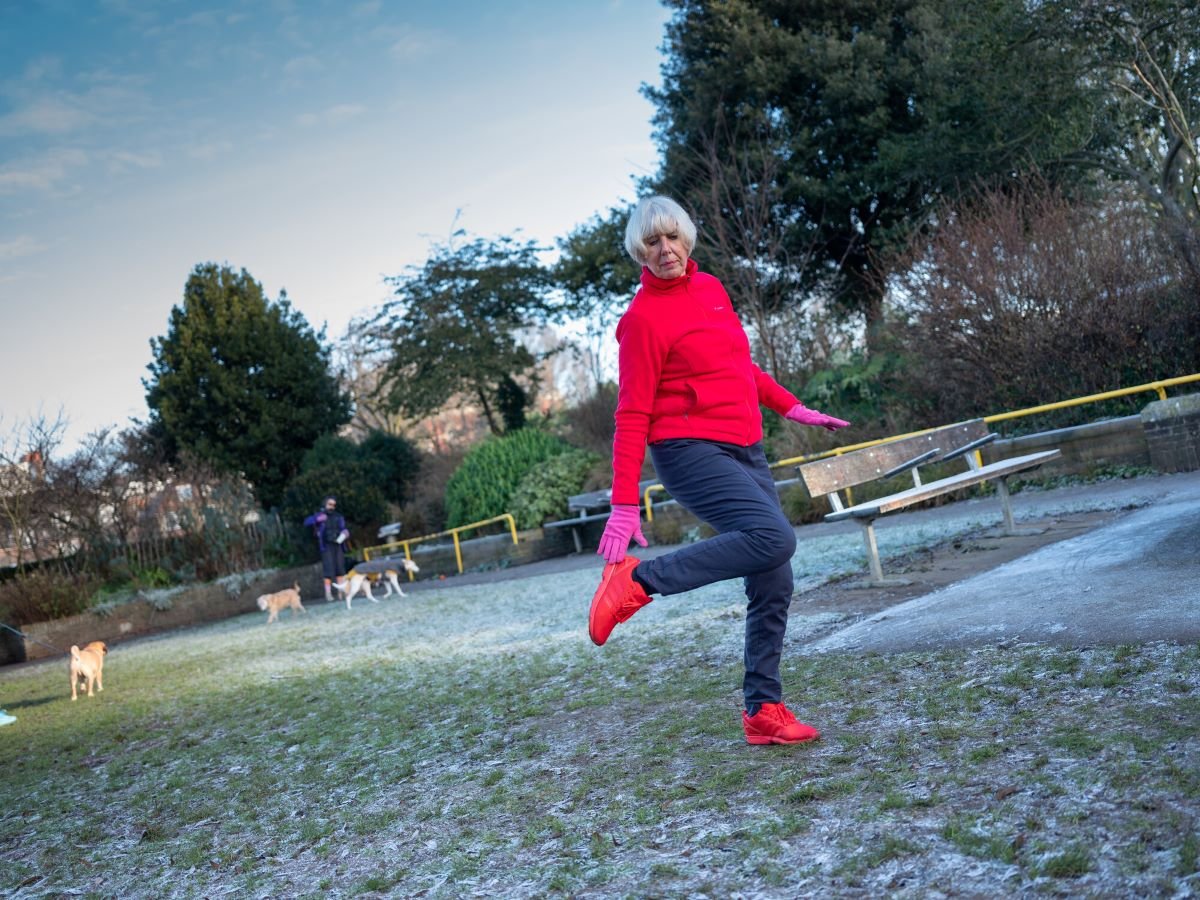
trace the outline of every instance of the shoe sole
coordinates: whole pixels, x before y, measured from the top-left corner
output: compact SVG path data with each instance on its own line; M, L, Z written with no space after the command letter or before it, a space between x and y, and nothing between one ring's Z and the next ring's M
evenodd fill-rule
M595 633L595 616L598 599L602 596L618 567L618 564L606 564L602 576L601 583L593 596L589 613L589 637L595 645L601 646L607 641L607 636L598 640Z
M811 737L802 738L794 740L790 740L772 736L746 736L747 743L754 745L761 745L774 744L787 745L811 742L819 739L820 735L818 734Z

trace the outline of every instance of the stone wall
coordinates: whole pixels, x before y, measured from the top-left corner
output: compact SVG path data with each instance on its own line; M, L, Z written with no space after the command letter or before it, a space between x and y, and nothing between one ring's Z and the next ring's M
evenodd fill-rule
M1052 475L1090 475L1102 468L1135 467L1149 467L1152 463L1141 416L1135 415L1006 439L999 439L981 449L985 463L1056 448L1062 452L1061 458L1040 468L1033 477Z
M1145 434L1151 465L1161 472L1180 472L1200 469L1200 394L1191 394L1150 403L1142 412L1140 417Z
M552 529L548 531L538 528L517 532L517 545L513 544L511 532L459 541L464 572L512 566L567 555L575 550L569 529ZM412 546L412 560L421 568L417 578L421 580L442 575L449 576L459 573L453 541L444 541L434 544L417 544Z
M293 569L266 571L243 578L231 577L216 582L148 592L131 601L48 622L30 624L19 629L28 639L4 631L6 638L0 644L0 665L67 654L72 644L82 645L98 640L110 645L127 638L258 611L256 601L258 596L300 583L302 601L323 597L319 567L310 565Z

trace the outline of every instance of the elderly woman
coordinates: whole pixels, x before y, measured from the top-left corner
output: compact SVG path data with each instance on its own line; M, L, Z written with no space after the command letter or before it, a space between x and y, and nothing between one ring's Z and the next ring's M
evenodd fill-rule
M613 630L656 596L677 594L721 580L744 576L748 603L745 628L744 735L750 744L791 744L819 738L819 731L798 721L782 701L780 659L793 587L791 560L796 545L795 532L782 511L762 445L761 404L794 422L836 430L850 423L807 408L752 361L748 339L720 281L699 271L691 256L697 232L688 214L672 199L654 195L640 200L631 215L624 240L627 252L642 266L641 287L615 329L619 347L619 387L613 455L612 511L598 549L607 562L589 612L589 637L602 646ZM659 479L675 500L717 532L714 537L647 561L625 555L631 538L646 547L640 526L638 482L647 444Z

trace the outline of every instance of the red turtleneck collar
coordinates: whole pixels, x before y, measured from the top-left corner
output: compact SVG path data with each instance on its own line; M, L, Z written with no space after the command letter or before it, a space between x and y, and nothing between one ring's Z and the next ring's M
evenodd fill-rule
M685 265L685 273L673 279L663 280L654 275L648 267L642 266L641 282L643 286L655 290L664 291L684 285L690 277L699 270L695 260L689 257Z

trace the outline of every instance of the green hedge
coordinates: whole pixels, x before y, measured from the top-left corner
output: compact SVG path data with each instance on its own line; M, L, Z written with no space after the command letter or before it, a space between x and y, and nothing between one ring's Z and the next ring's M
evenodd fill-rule
M452 528L493 517L511 511L513 497L522 480L537 465L568 450L569 446L559 438L535 429L525 428L503 436L488 438L470 451L446 486L446 503L447 526Z
M585 450L571 449L534 466L521 481L513 495L511 510L520 528L534 528L549 520L563 519L569 512L567 504L569 496L580 492L587 477L600 458L597 454Z

